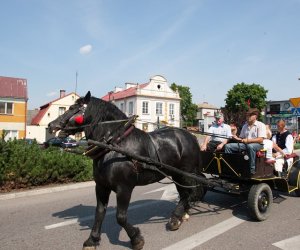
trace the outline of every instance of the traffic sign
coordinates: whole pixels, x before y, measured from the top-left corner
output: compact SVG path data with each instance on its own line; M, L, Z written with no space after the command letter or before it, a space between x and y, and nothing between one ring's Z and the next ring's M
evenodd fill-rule
M300 97L296 97L298 98L290 98L289 100L294 107L296 108L300 106Z
M291 108L291 111L294 116L300 116L300 108Z

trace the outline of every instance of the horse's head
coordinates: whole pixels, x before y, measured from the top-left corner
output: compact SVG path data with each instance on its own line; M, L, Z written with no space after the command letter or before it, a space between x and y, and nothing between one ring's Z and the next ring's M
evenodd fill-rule
M75 104L71 105L67 111L56 119L48 124L48 129L50 134L56 132L60 130L61 131L60 136L74 135L75 133L83 131L84 128L86 124L85 113L86 108L91 99L91 95L90 91L88 91L85 97L82 97L76 100Z

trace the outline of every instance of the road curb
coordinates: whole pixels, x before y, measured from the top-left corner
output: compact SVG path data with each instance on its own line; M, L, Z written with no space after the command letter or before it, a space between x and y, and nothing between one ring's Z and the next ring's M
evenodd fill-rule
M73 190L83 188L95 186L95 182L94 181L90 181L88 182L84 182L71 184L67 184L53 187L40 188L32 190L18 192L14 192L6 194L0 194L0 200L6 200L24 197L34 196L36 195L52 193L69 190Z

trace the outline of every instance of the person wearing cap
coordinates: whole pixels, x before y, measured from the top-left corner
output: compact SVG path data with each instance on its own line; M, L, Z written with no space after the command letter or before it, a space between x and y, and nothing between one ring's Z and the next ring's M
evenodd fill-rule
M255 174L255 168L256 152L263 148L263 141L266 137L266 128L265 124L257 120L259 115L258 109L252 108L247 113L247 122L243 126L239 137L235 136L234 138L238 143L230 143L225 146L225 153L234 153L242 151L246 151L249 157L249 165L251 174Z
M208 150L209 151L221 150L226 143L229 142L227 138L231 138L232 135L230 126L224 123L224 119L223 114L219 113L220 112L215 112L214 117L215 117L215 121L212 125L208 130L208 133L211 134L206 136L201 146L201 150L204 151Z

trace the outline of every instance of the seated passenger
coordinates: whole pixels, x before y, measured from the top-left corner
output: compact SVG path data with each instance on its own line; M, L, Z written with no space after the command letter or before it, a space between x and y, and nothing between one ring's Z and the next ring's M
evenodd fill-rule
M275 164L275 170L279 172L282 172L283 166L285 161L284 157L288 154L291 154L293 151L293 144L294 146L293 138L289 131L286 129L285 125L286 125L284 120L279 120L277 123L278 132L272 137L273 144L273 148L275 151L274 156L276 161ZM288 168L290 168L292 164L293 160L292 158L287 160Z
M215 121L209 129L208 132L209 133L213 135L207 135L204 140L204 141L201 146L201 150L204 151L208 150L209 151L221 150L226 143L229 142L227 138L231 138L232 135L231 132L230 126L224 123L224 118L222 113L216 112L215 115ZM218 135L220 136L222 137L218 137Z
M266 136L267 138L263 140L264 149L266 152L266 163L271 164L275 163L275 160L272 155L273 144L272 137L272 133L269 125L266 125Z
M228 140L228 143L236 142L235 138L234 140L233 138L237 136L238 129L236 123L232 121L229 125L231 129L232 138Z
M225 145L225 153L233 153L242 151L246 151L249 157L249 166L251 174L255 174L255 166L256 152L263 148L263 139L266 138L266 128L265 124L257 120L259 115L258 109L250 109L247 113L247 122L243 126L239 137L233 137L239 143L231 143Z

